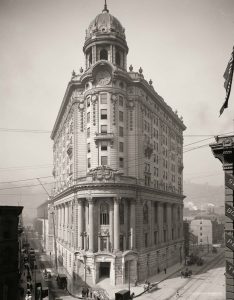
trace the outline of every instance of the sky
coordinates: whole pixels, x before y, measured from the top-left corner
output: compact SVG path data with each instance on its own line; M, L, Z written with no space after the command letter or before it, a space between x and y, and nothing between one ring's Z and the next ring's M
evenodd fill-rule
M43 184L50 193L52 179L52 143L50 136L56 117L73 70L78 71L84 64L83 48L85 37L85 31L89 24L103 9L104 0L0 0L0 164L0 203L26 204L29 209L33 209L37 203L47 199L47 194L36 178L40 177ZM129 48L128 67L131 63L136 72L141 66L146 80L152 79L155 90L183 119L187 129L184 133L184 151L203 145L207 145L184 153L184 181L214 185L223 185L224 181L221 163L213 157L208 144L214 142L213 136L227 133L234 134L234 90L230 97L228 109L219 118L219 111L225 98L224 80L223 76L234 45L234 0L147 0L143 1L133 0L106 0L111 14L117 17L126 30L126 37ZM29 185L31 187L21 188L14 187ZM199 141L192 145L187 145Z

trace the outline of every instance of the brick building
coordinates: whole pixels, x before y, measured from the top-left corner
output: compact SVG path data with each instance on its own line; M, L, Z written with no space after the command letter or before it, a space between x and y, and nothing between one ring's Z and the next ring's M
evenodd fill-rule
M86 63L85 70L81 69L79 74L73 72L71 80L68 84L52 133L54 160L53 172L55 183L53 198L56 226L56 237L58 257L70 274L75 274L91 283L96 283L103 277L109 277L112 285L120 284L137 279L142 280L181 260L183 248L183 196L182 192L183 154L183 131L186 127L178 116L155 91L151 81L145 81L141 68L135 73L131 65L127 72L127 62L128 48L125 35L125 30L119 21L111 15L105 5L104 9L90 24L87 30L83 49Z

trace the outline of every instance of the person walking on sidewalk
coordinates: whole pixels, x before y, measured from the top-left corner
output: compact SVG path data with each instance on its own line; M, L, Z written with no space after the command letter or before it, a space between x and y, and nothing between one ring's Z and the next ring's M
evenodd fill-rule
M166 267L165 266L164 271L166 275L167 271Z

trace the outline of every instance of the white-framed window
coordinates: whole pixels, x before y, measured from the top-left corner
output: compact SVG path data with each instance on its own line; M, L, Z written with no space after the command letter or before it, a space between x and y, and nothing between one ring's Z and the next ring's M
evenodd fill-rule
M124 167L124 158L123 157L119 157L119 167L122 168Z
M123 142L119 142L119 152L123 152L124 150L124 143Z
M122 111L119 111L119 121L123 122L124 120L124 115Z
M107 125L101 125L101 133L107 133Z
M108 157L106 156L101 156L101 165L107 165L108 163Z
M101 141L101 151L106 151L108 147L108 142L106 141Z
M101 119L107 119L107 109L101 109Z
M103 104L107 104L107 93L104 93L100 94L100 103Z

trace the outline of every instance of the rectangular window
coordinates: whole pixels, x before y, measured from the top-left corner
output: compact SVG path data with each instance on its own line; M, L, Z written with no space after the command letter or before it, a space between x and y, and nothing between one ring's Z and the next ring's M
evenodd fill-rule
M91 122L90 121L90 112L88 112L87 115L87 123Z
M145 233L145 247L148 247L148 233Z
M124 146L123 142L119 142L119 152L123 152L124 150Z
M119 167L122 168L124 167L124 158L120 157L119 160Z
M156 245L158 242L158 232L156 231L154 231L154 244Z
M87 146L87 151L89 154L90 150L90 143L88 143Z
M154 223L156 224L157 223L158 213L158 207L157 203L154 203Z
M106 151L108 146L108 142L106 141L101 141L101 151Z
M123 112L121 111L119 111L119 121L123 122Z
M87 101L87 107L91 106L90 105L90 98L88 96Z
M101 133L107 133L107 125L101 125Z
M88 158L88 168L91 168L91 158Z
M165 229L163 232L163 239L165 243L167 239L166 231Z
M100 94L100 103L103 104L107 104L107 93L102 93L104 94Z
M107 119L107 109L101 109L101 119Z
M119 136L122 137L123 137L123 127L119 126Z
M87 131L87 138L91 137L90 136L90 128L88 126Z
M121 96L119 96L119 106L123 106L123 97Z
M101 165L107 165L107 156L101 156Z

